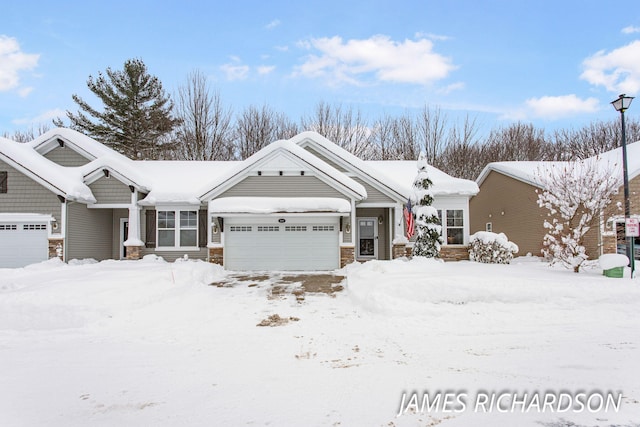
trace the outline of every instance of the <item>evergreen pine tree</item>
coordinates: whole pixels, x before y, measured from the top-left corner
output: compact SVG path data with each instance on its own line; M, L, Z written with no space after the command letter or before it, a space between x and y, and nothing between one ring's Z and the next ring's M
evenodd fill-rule
M139 59L126 60L122 71L107 68L105 74L100 72L97 78L89 76L87 87L104 103L104 111L97 111L75 93L72 97L81 109L76 115L67 110L67 116L71 123L70 127L86 134L131 158L157 158L162 150L162 145L167 136L180 121L172 116L173 103L165 93L158 78L149 74L143 61ZM62 121L58 120L53 123L58 126L63 126Z
M428 175L426 159L424 153L421 153L418 160L417 165L418 172L413 184L415 206L414 210L416 217L416 240L414 244L413 251L413 256L434 257L439 257L440 247L443 241L440 235L441 231L441 225L435 208L431 206L433 201L432 182Z

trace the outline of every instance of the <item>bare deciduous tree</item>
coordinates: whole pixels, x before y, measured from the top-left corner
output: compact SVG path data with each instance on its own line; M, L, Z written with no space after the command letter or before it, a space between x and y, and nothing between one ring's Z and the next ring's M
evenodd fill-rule
M343 109L341 105L333 106L324 102L317 103L313 116L301 119L301 129L315 131L336 144L355 155L364 159L376 158L376 151L371 143L371 130L366 121L359 110L354 112L351 108Z
M234 154L231 120L232 114L231 109L223 106L219 92L216 90L212 92L207 82L207 77L197 70L189 74L186 84L179 87L175 107L177 117L182 120L175 133L176 150L175 157L182 160L228 160L233 158Z
M244 109L237 120L235 128L235 141L237 154L237 158L244 159L250 156L272 142L281 139L286 139L291 137L298 133L297 127L283 113L279 113L264 104L261 108L250 106Z
M5 138L18 142L22 142L22 143L31 141L50 130L52 128L47 124L41 123L36 126L32 125L24 131L16 131L13 133L5 132L1 135Z

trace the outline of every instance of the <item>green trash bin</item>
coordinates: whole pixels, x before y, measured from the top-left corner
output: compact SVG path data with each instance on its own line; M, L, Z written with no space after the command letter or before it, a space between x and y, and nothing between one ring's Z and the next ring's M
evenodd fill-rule
M616 278L622 278L623 276L624 271L624 267L614 267L614 268L603 270L603 274L607 277Z

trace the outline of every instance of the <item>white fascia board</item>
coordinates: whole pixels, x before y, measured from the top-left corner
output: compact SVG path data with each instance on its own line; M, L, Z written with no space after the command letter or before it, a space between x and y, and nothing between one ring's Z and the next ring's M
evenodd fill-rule
M226 191L250 175L249 174L259 170L261 165L266 163L276 156L281 154L287 156L300 164L302 170L309 168L315 173L313 175L333 188L350 197L359 200L366 198L366 191L363 186L348 177L341 172L305 151L294 153L293 147L279 146L274 146L275 148L270 151L259 156L252 162L247 162L261 152L259 152L245 160L242 165L235 170L230 172L227 176L219 177L220 182L210 190L199 197L201 200L211 199ZM339 180L332 176L338 174L344 176L346 183ZM311 158L312 157L318 162L322 162L323 167L319 167ZM262 151L270 147L266 146ZM305 149L295 146L301 150ZM285 142L281 140L281 145ZM311 156L308 158L303 158L307 156Z
M307 137L298 144L302 148L310 146L333 161L347 170L346 175L350 177L351 173L387 196L398 201L406 200L410 195L399 191L398 189L392 188L380 181L375 176L375 170L365 164L360 165L356 165L344 157L339 155L333 150L327 148L324 144L317 141L310 137ZM358 160L358 163L363 161L340 147L336 146L336 148L343 150L350 156ZM325 144L334 144L326 140Z

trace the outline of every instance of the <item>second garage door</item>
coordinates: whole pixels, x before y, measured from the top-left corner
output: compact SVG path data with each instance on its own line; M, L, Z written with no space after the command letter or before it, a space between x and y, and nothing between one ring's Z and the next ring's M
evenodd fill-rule
M297 217L284 219L272 218L246 218L225 218L224 264L227 270L333 270L339 267L339 223L338 217L317 217L303 218Z
M48 241L47 224L40 222L24 222L19 221L14 221L0 222L0 268L12 267L22 267L26 265L43 261L48 259Z

